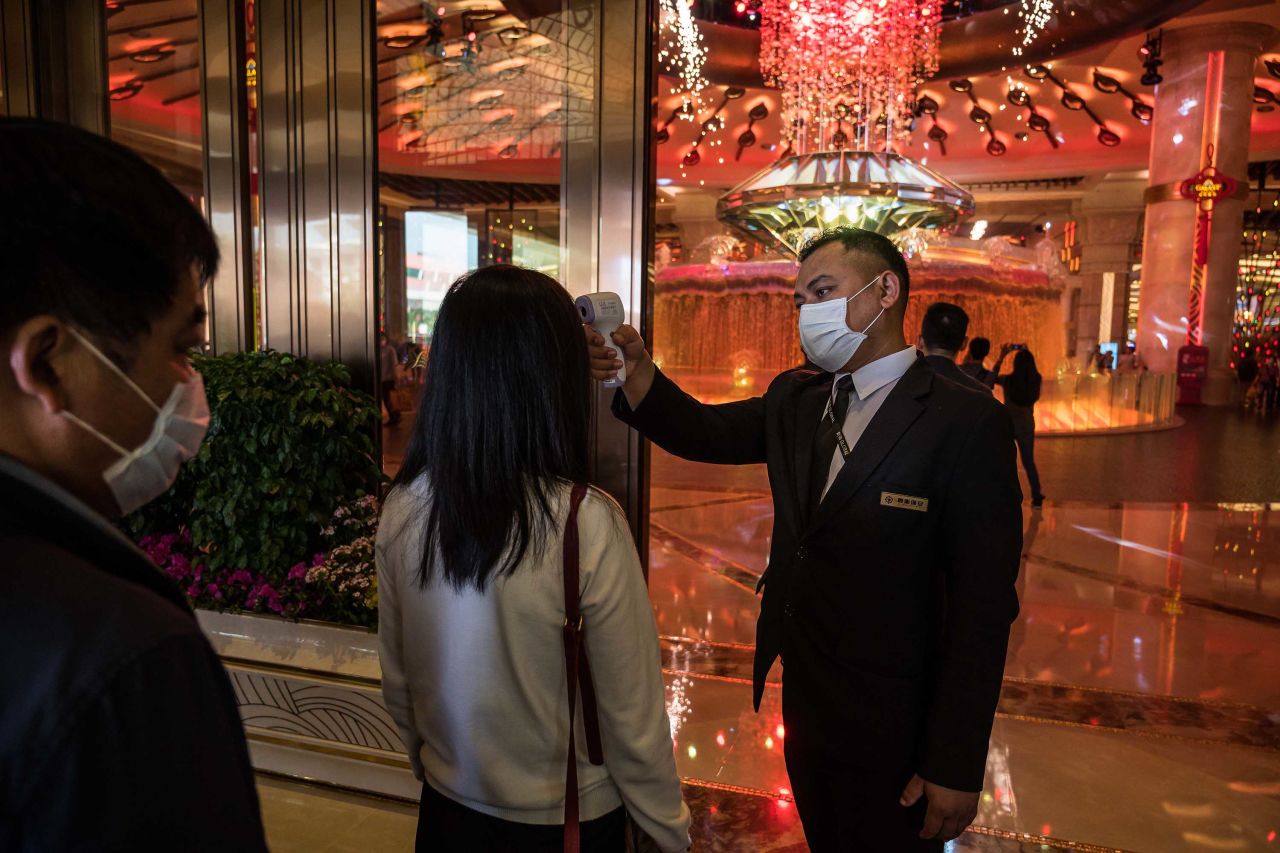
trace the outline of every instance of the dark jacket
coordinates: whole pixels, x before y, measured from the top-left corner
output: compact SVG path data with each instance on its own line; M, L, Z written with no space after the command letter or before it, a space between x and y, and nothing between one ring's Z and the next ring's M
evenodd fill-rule
M0 723L0 851L105 850L262 851L266 848L246 742L229 680L180 592L137 548L76 498L13 460L0 455Z
M773 661L785 650L784 683L797 655L806 671L829 672L829 703L841 707L846 731L829 734L849 741L842 760L899 765L908 759L928 781L959 790L980 791L994 712L1001 686L1009 628L1019 609L1014 585L1022 553L1021 501L1009 415L997 401L936 378L924 360L918 360L892 389L812 518L804 509L816 432L832 388L833 375L800 368L778 376L763 397L721 405L700 404L659 373L644 403L633 412L618 393L614 413L671 453L696 461L731 464L767 463L776 514L756 640L754 694L757 709ZM903 508L901 497L927 499L927 507Z
M972 390L992 396L992 389L976 378L964 372L955 364L954 360L945 356L933 355L927 355L923 358L934 370L939 375L966 389Z

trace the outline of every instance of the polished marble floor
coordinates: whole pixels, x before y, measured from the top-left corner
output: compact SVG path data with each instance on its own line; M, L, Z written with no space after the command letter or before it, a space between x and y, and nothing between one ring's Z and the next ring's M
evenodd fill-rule
M1025 558L1019 581L1022 612L1013 630L980 816L965 843L1137 851L1275 850L1280 823L1280 503L1161 503L1125 501L1123 488L1108 502L1071 499L1071 482L1063 480L1064 500L1025 515ZM657 454L654 463L650 581L668 672L670 709L679 725L677 755L683 777L750 788L782 799L788 792L777 687L769 688L759 717L750 711L748 682L755 613L754 579L763 571L771 523L770 503L762 469L730 469L724 474ZM1265 463L1275 450L1264 445L1252 464ZM756 838L743 838L741 850L763 849Z
M1191 411L1187 426L1164 434L1042 441L1038 447L1050 503L1041 513L1025 512L1025 558L1019 581L1022 609L1012 635L980 814L974 828L951 847L957 850L1280 851L1280 431L1231 410ZM758 604L753 585L763 569L773 517L763 469L696 466L655 452L653 467L650 586L663 652L679 768L695 818L695 850L804 852L783 760L779 688L769 686L759 715L750 708L750 662ZM400 850L412 846L413 806L262 778L260 785L273 850Z

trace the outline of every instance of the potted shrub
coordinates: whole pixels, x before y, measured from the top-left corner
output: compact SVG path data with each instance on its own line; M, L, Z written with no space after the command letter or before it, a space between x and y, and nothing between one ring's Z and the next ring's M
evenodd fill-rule
M195 606L216 611L263 613L372 627L376 622L376 577L373 564L373 541L383 480L374 439L381 415L373 397L353 389L349 369L337 362L316 362L270 350L212 356L196 355L193 363L204 379L212 417L209 433L198 455L185 466L170 492L125 520L126 529L161 567L182 586Z

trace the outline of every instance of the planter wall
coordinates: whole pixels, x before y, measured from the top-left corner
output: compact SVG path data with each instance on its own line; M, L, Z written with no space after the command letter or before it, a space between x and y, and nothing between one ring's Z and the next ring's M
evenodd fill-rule
M200 610L197 617L226 668L233 685L255 767L262 771L378 794L416 800L421 786L413 777L397 728L382 700L376 634L366 630L319 623L293 622L268 616L227 614Z

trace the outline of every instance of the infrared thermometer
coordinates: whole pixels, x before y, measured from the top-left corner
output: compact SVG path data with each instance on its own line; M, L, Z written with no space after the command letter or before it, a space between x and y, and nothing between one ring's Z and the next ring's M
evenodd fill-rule
M619 360L624 360L624 366L618 370L617 376L602 383L605 387L620 387L625 383L626 375L625 362L620 348L612 339L612 335L625 321L625 312L623 300L617 294L606 292L598 292L579 297L575 303L581 319L583 323L590 326L605 339L606 345L617 351Z

